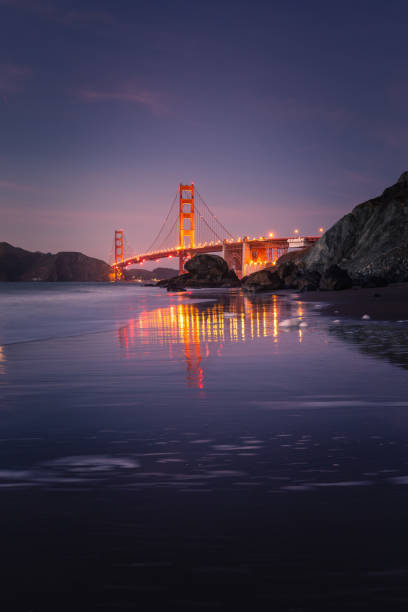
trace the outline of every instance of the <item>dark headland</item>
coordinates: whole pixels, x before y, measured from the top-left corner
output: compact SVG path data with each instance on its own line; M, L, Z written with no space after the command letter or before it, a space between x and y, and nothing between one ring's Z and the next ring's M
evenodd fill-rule
M11 282L22 281L65 282L100 282L110 280L111 267L105 261L87 256L79 252L60 252L56 254L29 251L18 247L13 246L6 242L0 242L0 281L7 281ZM175 275L176 270L169 268L157 268L151 271L140 269L125 271L125 280L151 281L168 278Z
M90 257L78 252L60 252L56 254L28 251L11 245L3 241L0 245L0 281L79 281L103 281L109 279L110 266L101 260Z

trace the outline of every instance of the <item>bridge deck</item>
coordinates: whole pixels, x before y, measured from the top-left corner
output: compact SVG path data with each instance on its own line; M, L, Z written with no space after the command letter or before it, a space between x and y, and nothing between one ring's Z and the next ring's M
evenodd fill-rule
M171 259L178 257L184 258L193 256L197 254L207 253L222 252L225 248L242 247L243 241L252 250L261 248L287 250L288 248L288 237L280 238L258 238L242 240L228 240L224 242L212 243L197 246L193 248L182 248L178 247L147 253L136 254L117 263L115 267L122 269L132 265L142 264L148 261L158 261L165 258ZM319 237L311 236L302 237L306 244L311 244L319 239Z

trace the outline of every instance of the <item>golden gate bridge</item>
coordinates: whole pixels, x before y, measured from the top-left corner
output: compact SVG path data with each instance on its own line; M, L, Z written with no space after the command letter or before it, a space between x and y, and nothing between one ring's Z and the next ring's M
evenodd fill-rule
M181 183L160 229L148 249L144 252L130 254L126 248L127 242L122 229L115 230L114 239L114 261L112 265L115 281L124 278L124 270L131 266L165 258L179 258L179 273L184 273L184 266L187 260L197 254L221 252L229 267L234 270L239 279L252 272L275 264L278 258L288 251L290 247L303 247L314 243L321 236L287 237L261 236L257 238L241 237L234 237L211 210L193 183L189 185Z

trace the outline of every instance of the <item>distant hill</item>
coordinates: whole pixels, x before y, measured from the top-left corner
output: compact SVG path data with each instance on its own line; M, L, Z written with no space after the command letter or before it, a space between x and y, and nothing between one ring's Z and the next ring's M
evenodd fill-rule
M5 242L0 242L0 281L30 281L34 280L43 281L104 281L109 279L110 266L102 260L92 258L78 252L60 252L56 254L36 252L31 252L11 245Z
M158 267L153 270L153 278L160 280L172 278L179 275L179 271L176 269L162 267Z
M178 275L178 270L170 268L159 267L151 271L140 268L129 269L124 271L125 277L127 279L140 280L144 281L163 280L167 279L172 278Z
M130 269L126 270L126 268L123 272L124 274L124 278L127 280L132 280L151 281L153 277L152 271L146 270L142 268L139 269L135 268L134 269Z

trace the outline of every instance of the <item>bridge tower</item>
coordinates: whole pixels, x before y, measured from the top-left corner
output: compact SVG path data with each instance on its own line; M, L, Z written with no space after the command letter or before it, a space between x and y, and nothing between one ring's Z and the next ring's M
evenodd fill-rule
M195 245L195 233L194 210L194 184L188 185L180 184L180 193L179 200L180 204L179 211L179 247L181 251L189 247L194 249ZM179 270L180 274L183 273L185 257L185 253L181 252L179 258Z
M116 267L116 263L117 264L124 261L124 234L123 230L115 230L114 242L115 264L115 280L120 280L123 276L123 272L121 268Z

